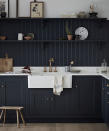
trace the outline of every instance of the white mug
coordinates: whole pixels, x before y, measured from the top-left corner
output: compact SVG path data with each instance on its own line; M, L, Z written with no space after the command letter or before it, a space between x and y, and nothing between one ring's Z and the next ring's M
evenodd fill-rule
M23 34L22 33L18 33L18 40L23 40Z

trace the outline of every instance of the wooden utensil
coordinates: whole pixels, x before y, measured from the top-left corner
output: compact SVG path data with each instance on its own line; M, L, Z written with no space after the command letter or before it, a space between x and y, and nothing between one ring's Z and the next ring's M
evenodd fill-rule
M12 72L13 70L13 58L8 58L8 56L7 54L5 58L0 58L0 72Z

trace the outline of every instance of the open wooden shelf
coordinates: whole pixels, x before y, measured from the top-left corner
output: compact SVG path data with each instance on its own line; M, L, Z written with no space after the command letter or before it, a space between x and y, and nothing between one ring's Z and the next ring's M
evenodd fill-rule
M52 43L56 43L57 41L57 43L62 42L63 43L64 42L68 43L67 42L73 43L74 42L83 42L81 43L88 42L95 42L93 43L97 42L102 43L107 42L104 40L0 40L0 44L1 42L8 43L12 43L10 42L16 43L14 42L24 43L22 42L26 43L30 43L34 42L32 43L37 42L35 43L39 42L37 43L41 42L44 43L42 42L46 43L44 42L50 43L48 42Z

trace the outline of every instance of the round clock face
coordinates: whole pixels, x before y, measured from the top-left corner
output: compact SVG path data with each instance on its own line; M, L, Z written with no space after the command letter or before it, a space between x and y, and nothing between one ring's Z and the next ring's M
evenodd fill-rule
M79 35L80 36L80 40L85 40L88 36L88 30L84 27L80 27L75 30L75 35Z

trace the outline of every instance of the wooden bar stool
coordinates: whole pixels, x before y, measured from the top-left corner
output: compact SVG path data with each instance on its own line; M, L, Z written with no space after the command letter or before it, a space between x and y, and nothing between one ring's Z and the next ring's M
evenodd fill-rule
M20 111L24 108L23 107L19 107L9 106L2 106L4 107L0 107L1 111L2 109L0 116L0 118L1 120L4 113L4 117L3 126L5 124L6 118L6 110L15 110L16 111L17 119L17 127L20 127L19 118L19 112L21 117L21 118L24 125L25 127L25 123L22 112Z

